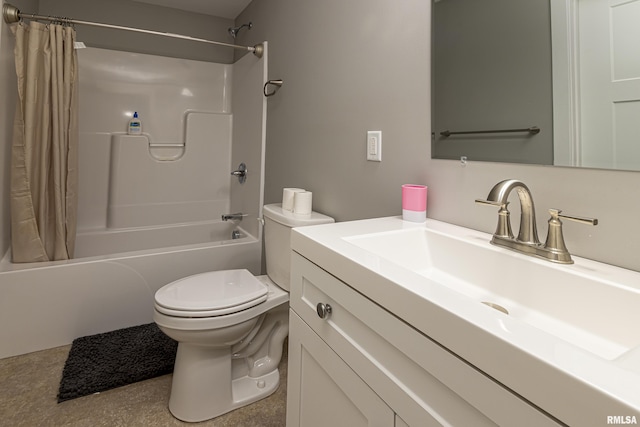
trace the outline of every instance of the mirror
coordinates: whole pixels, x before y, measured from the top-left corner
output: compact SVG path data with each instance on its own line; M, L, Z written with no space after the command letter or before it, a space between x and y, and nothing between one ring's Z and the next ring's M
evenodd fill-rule
M481 2L470 0L434 0L432 31L432 158L459 159L464 156L473 161L490 161L627 170L640 170L640 60L635 42L640 38L640 0L488 0Z

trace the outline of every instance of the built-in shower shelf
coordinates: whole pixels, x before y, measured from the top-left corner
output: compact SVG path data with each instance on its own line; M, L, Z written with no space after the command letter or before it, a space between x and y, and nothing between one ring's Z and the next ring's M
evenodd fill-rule
M108 228L123 228L200 221L219 217L219 213L228 211L229 163L231 148L232 115L201 112L190 112L186 116L185 144L152 142L148 135L113 134L111 138L111 166L107 223Z

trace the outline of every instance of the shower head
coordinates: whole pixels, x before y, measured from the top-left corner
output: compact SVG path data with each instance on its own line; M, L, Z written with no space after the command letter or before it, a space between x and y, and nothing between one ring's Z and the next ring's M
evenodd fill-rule
M250 23L243 24L237 27L230 27L228 28L228 32L234 39L237 37L238 33L242 28L246 27L249 29L253 28L252 27L252 22L248 22Z

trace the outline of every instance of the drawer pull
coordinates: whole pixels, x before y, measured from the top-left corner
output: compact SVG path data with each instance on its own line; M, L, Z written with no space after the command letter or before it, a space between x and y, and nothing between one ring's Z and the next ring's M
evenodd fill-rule
M316 310L319 317L323 319L327 319L331 313L332 309L330 305L322 303L318 303L316 307Z

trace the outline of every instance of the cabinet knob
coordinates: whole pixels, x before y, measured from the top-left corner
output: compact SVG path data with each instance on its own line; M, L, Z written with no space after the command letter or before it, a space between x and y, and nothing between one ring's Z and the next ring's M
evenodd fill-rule
M332 309L330 305L322 303L318 303L316 307L316 310L319 317L323 319L327 319L331 313Z

